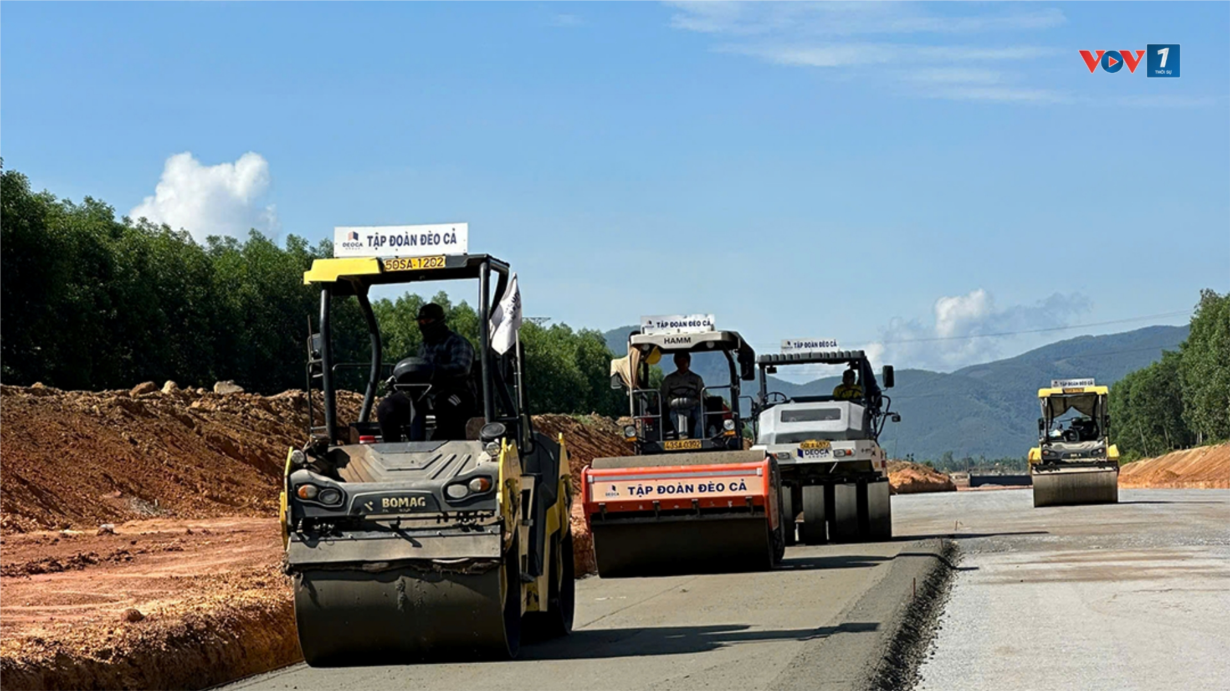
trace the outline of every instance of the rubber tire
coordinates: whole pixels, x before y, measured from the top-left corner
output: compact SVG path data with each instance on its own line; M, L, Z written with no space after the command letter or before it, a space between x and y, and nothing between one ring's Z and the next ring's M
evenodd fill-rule
M892 541L892 515L891 490L887 480L876 482L869 482L864 485L867 496L866 502L868 509L868 527L867 540L875 542L881 542ZM872 510L882 503L883 512L878 515Z
M865 538L865 533L860 529L859 512L858 508L859 502L860 486L865 499L865 483L848 482L833 485L833 520L830 526L830 538L833 543L856 543Z
M574 619L576 598L575 581L575 567L573 551L573 540L569 526L565 525L561 530L568 534L561 541L558 534L552 538L551 571L549 576L548 611L528 613L526 617L527 634L535 640L546 640L571 634Z
M804 520L798 527L800 541L808 545L819 545L827 543L826 519L825 514L825 487L821 485L807 485L802 487L802 505Z
M781 506L781 523L784 540L784 546L788 547L796 545L798 541L796 534L796 524L795 520L798 512L795 509L793 499L793 489L789 486L782 486L779 490L779 499Z

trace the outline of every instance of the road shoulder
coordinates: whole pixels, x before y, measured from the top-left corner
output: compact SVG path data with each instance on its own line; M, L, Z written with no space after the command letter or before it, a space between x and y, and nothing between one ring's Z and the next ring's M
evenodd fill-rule
M887 574L841 615L840 636L831 636L811 642L791 662L774 681L771 687L782 691L892 689L909 688L917 679L917 671L934 632L934 627L956 571L957 550L952 542L944 538L932 538L911 543L896 556Z

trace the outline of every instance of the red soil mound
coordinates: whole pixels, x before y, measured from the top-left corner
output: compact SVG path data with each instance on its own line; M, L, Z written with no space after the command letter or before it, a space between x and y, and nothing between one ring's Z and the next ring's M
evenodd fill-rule
M1201 447L1176 452L1127 464L1121 467L1119 481L1120 488L1230 488L1230 442L1218 445Z
M630 445L623 441L621 429L615 421L598 415L580 416L556 415L544 415L535 418L534 423L537 430L552 436L563 433L569 454L571 475L573 482L574 501L571 514L571 521L574 543L574 561L577 575L596 573L596 563L594 555L592 538L587 529L581 504L575 499L579 497L581 471L591 463L594 458L629 455L631 451Z
M0 388L0 455L3 459L4 492L0 500L0 531L6 533L77 526L96 527L99 523L158 517L202 518L228 515L275 516L279 484L288 448L302 445L306 428L303 393L292 391L269 397L247 394L220 394L183 390L132 395L129 391L64 392L49 388L4 386ZM338 404L346 410L358 409L358 395L342 393Z
M928 492L956 491L956 486L950 476L925 465L904 461L890 461L888 466L891 491L894 494L902 494Z
M270 397L197 391L65 392L43 387L0 387L0 454L3 458L3 492L0 496L0 589L0 675L6 688L200 688L299 659L288 581L281 573L276 504L287 449L302 444L306 426L303 393L294 391ZM538 430L550 435L564 434L576 497L581 469L597 457L629 453L615 422L596 416L547 415L534 418ZM580 513L575 507L572 515L578 575L594 572L593 550ZM342 415L354 417L361 399L357 394L340 393Z

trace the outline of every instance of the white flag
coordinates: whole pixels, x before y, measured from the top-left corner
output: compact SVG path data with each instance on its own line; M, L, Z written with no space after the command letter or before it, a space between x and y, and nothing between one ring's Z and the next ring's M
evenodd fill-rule
M522 308L517 276L514 272L503 297L494 308L490 319L491 339L492 348L502 355L514 347L522 321Z

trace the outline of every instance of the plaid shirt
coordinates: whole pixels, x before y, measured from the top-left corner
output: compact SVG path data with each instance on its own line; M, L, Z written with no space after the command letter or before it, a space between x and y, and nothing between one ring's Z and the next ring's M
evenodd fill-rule
M474 358L474 350L469 341L450 330L445 338L431 343L425 341L420 345L418 356L425 359L434 365L438 374L444 376L447 380L460 381L466 381L470 373Z

